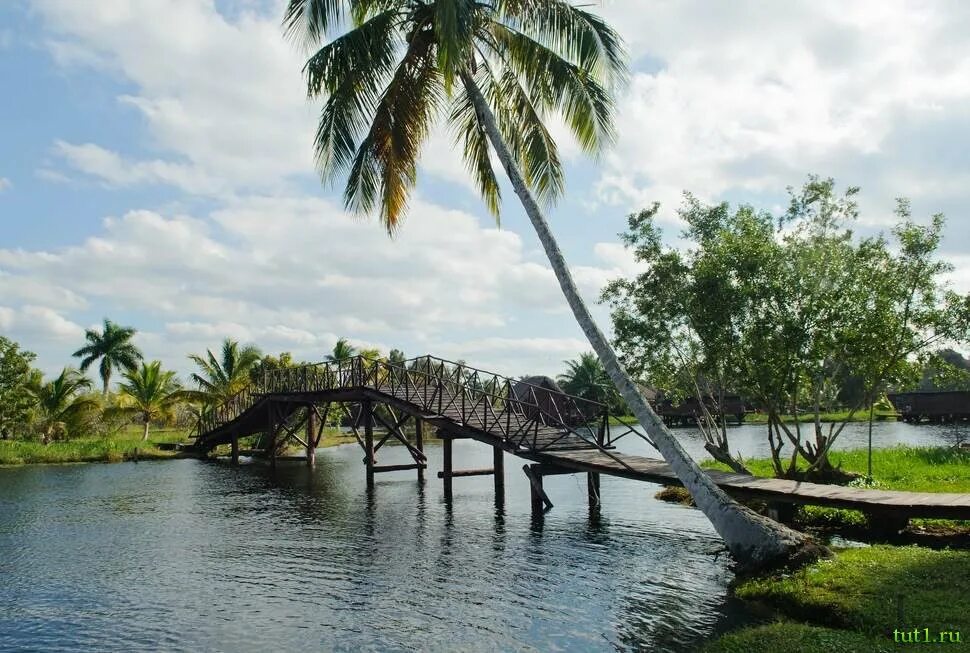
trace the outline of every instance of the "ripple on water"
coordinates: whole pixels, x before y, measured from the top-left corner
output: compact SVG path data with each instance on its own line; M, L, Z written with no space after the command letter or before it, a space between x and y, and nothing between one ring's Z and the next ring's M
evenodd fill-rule
M104 650L263 651L267 650L408 651L412 650L525 651L692 650L704 637L748 618L726 595L730 574L720 541L699 511L654 501L656 486L603 478L601 513L589 514L582 477L549 477L545 486L557 506L540 521L530 518L527 481L514 465L507 466L506 505L496 510L490 477L456 478L454 502L445 502L435 476L439 450L429 445L428 483L422 488L407 474L381 476L372 494L365 489L359 451L351 447L321 450L313 473L301 465L281 465L276 474L257 464L240 468L189 461L0 470L0 650ZM490 465L491 452L475 443L460 442L454 447L462 468ZM381 465L405 462L401 448L381 449Z

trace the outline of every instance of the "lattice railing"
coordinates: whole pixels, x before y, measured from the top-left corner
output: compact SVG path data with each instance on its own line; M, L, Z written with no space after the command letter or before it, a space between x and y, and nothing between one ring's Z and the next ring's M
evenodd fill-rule
M358 356L344 360L266 371L261 379L201 418L198 427L200 436L215 430L237 418L262 397L283 394L308 394L339 390L372 389L417 406L427 413L447 416L459 423L502 438L528 450L539 451L555 446L564 447L574 436L599 449L611 448L616 441L632 433L645 438L632 424L615 417L611 420L608 407L604 404L467 366L463 363L427 356L395 363ZM611 421L626 430L609 428Z

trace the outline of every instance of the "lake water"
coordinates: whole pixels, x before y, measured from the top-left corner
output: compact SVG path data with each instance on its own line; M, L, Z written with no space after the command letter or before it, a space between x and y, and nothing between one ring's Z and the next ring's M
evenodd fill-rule
M441 465L440 448L430 445L427 484L419 487L413 472L381 474L373 493L366 492L360 448L348 445L319 451L316 470L299 463L283 463L275 473L262 465L232 466L191 460L103 465L44 466L0 470L0 649L48 651L103 650L269 651L274 650L689 651L711 635L755 619L726 592L732 576L720 542L700 511L653 500L656 486L603 477L601 492L604 507L598 516L587 511L584 476L549 476L544 484L556 508L537 521L530 516L528 486L519 460L506 456L506 504L496 507L490 477L455 478L453 502L446 502L435 474ZM877 447L901 443L954 443L966 434L962 428L877 423L874 438ZM478 442L455 442L456 468L491 466L491 452ZM765 451L764 427L731 428L732 447L749 456ZM402 447L387 447L378 452L381 465L408 461ZM676 433L695 456L702 452L701 436L687 429ZM865 426L851 425L842 446L865 444ZM645 444L622 440L621 451L651 454Z

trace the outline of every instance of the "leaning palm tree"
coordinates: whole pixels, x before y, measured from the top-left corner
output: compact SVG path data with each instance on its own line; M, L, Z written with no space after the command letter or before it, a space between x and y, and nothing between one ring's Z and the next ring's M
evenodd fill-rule
M161 362L156 360L149 363L144 363L136 370L127 372L123 375L126 381L120 384L121 399L118 411L136 416L143 421L143 442L148 439L150 423L171 414L176 405L183 397L183 392L174 371L162 371Z
M64 368L58 376L46 383L39 372L33 374L27 385L28 392L34 401L37 418L37 424L44 445L49 444L52 440L64 438L75 434L78 429L84 426L87 419L95 415L101 405L96 398L84 393L92 387L91 381L73 368Z
M626 76L625 52L620 37L601 18L564 0L290 0L284 18L285 32L315 49L305 65L308 95L325 99L315 139L316 160L325 184L347 174L343 200L350 211L367 214L376 211L389 234L400 226L416 177L420 149L438 119L444 116L488 209L498 218L501 195L490 152L494 151L534 227L572 311L610 377L677 476L724 539L736 560L749 567L772 564L813 549L809 539L737 504L718 488L688 455L645 401L586 307L539 205L554 201L564 190L564 176L558 149L544 121L550 114L559 113L584 150L593 154L612 139L613 90Z
M250 370L259 363L262 355L258 348L250 345L241 347L237 341L227 338L222 343L221 354L218 358L211 350L207 350L205 356L192 354L188 358L198 366L199 372L191 374L191 378L200 391L191 395L207 404L220 404L250 384Z
M85 337L88 344L75 352L72 356L81 358L80 370L84 372L95 362L100 359L99 375L103 383L103 394L106 398L108 393L111 374L116 369L131 370L135 369L142 356L141 352L130 342L137 331L133 328L120 326L105 318L103 324L103 329L100 333L94 329L86 330Z

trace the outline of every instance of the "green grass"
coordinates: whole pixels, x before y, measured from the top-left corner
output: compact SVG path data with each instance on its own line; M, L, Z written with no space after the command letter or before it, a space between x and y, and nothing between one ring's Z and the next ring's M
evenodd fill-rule
M926 447L898 446L873 450L873 482L869 484L856 481L855 485L877 489L922 492L970 493L970 451L943 447ZM861 511L815 506L798 506L795 515L795 523L804 527L868 528L867 519ZM867 453L865 449L834 451L830 455L833 464L847 471L865 475L867 470ZM970 530L970 521L923 519L913 519L910 524L915 527L946 532L965 532ZM773 476L773 469L769 459L751 459L743 462L757 476ZM729 471L728 467L715 461L701 461L701 467Z
M118 462L135 459L143 460L171 458L179 454L173 450L159 448L159 444L178 442L186 440L187 434L186 430L168 429L160 429L149 432L149 442L141 442L141 428L137 426L133 429L129 428L116 435L92 438L77 438L65 441L57 441L45 446L38 441L12 440L0 440L0 465L46 464L92 462Z
M842 422L849 419L850 410L847 410L820 413L820 422ZM815 421L814 414L803 413L798 415L797 419L790 415L781 415L782 421L786 423L811 423ZM744 422L754 424L767 424L768 416L764 413L746 413ZM875 410L874 415L874 421L896 420L896 413L892 411L885 411ZM849 421L856 422L867 422L869 418L868 409L856 411Z
M929 628L930 632L959 631L964 639L970 638L970 561L969 551L934 550L918 547L875 546L838 550L835 558L818 562L792 574L776 575L744 581L733 589L736 597L770 606L778 612L779 621L726 634L704 648L709 653L806 651L905 651L905 645L894 642L893 631ZM943 647L944 650L967 650L954 643Z
M890 448L874 449L872 453L874 487L881 489L927 492L944 492L963 493L970 492L970 451L945 447L930 447L899 446ZM863 474L867 473L867 452L864 448L845 451L834 451L829 455L833 465L840 466L843 470ZM750 459L743 462L757 476L774 476L770 459ZM703 467L728 471L728 467L715 461L707 460L701 463Z

